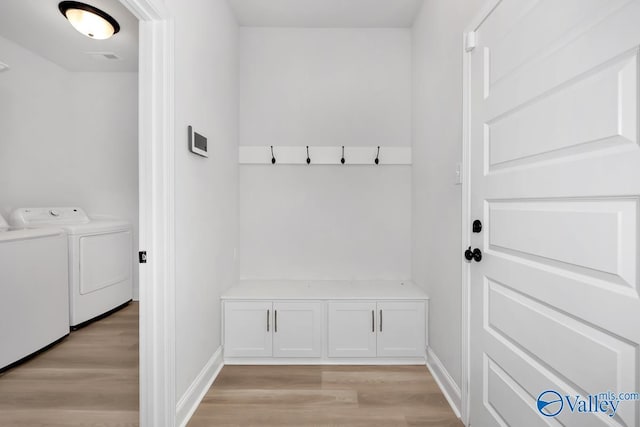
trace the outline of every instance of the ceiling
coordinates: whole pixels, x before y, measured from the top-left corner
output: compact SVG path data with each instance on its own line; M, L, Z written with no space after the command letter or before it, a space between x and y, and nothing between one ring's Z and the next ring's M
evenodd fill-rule
M423 0L228 0L241 26L276 27L309 27L324 28L347 27L411 27L415 17L419 11Z
M72 27L58 9L59 0L0 0L0 36L12 41L70 71L94 71L107 72L138 71L138 20L117 0L84 0L85 2L106 12L119 22L121 31L108 40L95 40L82 35ZM92 52L106 52L114 54L121 59L105 59L103 55L91 55Z

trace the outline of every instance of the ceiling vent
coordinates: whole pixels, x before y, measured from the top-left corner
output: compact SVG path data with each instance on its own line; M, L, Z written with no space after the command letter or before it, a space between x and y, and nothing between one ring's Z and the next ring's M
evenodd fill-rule
M121 60L123 59L113 52L87 52L88 55L97 60L103 60L101 61L108 60Z

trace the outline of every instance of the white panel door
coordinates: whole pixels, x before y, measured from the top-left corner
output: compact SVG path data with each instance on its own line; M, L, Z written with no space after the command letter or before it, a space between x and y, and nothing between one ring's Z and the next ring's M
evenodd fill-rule
M328 357L376 357L376 302L328 302L328 320L329 324L328 339Z
M273 317L272 303L260 301L254 302L227 302L224 307L224 336L225 340L224 351L226 357L272 357L272 343Z
M377 357L424 357L426 349L425 342L425 302L377 302L378 323L377 352Z
M275 357L321 357L322 353L322 302L274 302L273 355Z
M639 401L621 401L614 413L579 413L574 397L600 393L640 392L639 364L640 322L638 259L640 180L640 149L638 143L638 64L640 40L640 0L503 0L477 30L478 43L470 58L471 219L482 219L483 232L471 234L471 244L483 252L482 262L471 261L471 392L470 421L472 426L639 426Z

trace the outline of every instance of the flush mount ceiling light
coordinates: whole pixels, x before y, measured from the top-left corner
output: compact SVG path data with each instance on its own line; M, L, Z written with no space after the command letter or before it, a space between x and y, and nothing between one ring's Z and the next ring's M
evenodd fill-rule
M81 33L93 39L107 39L119 32L120 28L119 24L115 19L105 12L92 6L80 2L72 1L61 1L58 6L60 11L68 20L75 29Z

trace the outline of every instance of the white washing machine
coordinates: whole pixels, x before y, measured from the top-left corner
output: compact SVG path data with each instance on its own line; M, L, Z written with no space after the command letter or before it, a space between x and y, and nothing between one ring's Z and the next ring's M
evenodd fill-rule
M61 208L23 208L15 210L11 215L10 222L13 227L32 228L54 227L64 229L68 235L70 326L74 330L97 318L110 313L129 303L132 299L132 282L133 254L131 225L126 221L102 217L90 218L81 208L73 207Z
M65 337L69 334L68 263L68 241L66 233L61 229L52 228L33 230L17 230L9 229L5 220L0 215L0 372L5 370Z

